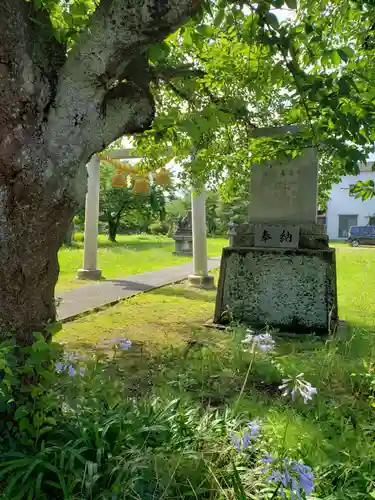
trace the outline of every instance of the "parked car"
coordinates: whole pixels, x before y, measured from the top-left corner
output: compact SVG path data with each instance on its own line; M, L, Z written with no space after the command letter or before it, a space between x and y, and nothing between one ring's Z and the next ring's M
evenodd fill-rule
M349 230L348 237L348 242L354 247L356 247L363 244L368 245L375 245L375 226L371 225L364 226L351 226Z

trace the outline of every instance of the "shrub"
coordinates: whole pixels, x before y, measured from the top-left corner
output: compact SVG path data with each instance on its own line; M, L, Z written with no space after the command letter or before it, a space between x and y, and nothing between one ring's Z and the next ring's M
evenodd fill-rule
M159 223L154 223L149 226L149 231L150 229L151 234L158 235L167 235L168 233L169 228L168 224L164 223L161 223L157 222Z
M84 231L85 219L85 215L84 208L80 213L79 215L74 216L72 221L74 225L75 230L82 232Z
M155 396L155 389L148 396L129 397L127 389L128 376L119 363L121 352L133 349L132 343L124 339L113 339L114 357L110 359L103 356L88 359L76 354L63 354L57 344L47 344L41 336L36 336L35 344L20 351L11 339L0 345L0 376L2 380L0 395L0 413L10 418L0 420L0 498L4 500L73 500L166 499L179 498L244 500L248 498L280 500L284 498L307 500L318 482L319 497L336 499L367 498L372 479L373 448L371 443L372 429L368 428L368 437L362 438L340 414L337 420L337 402L319 401L320 394L291 363L291 358L277 353L278 342L268 333L258 335L235 328L232 343L214 353L208 346L175 352L174 359L155 358L156 371L167 371L170 379L164 379L164 388L177 382L181 398L173 398L173 391L165 391L163 398ZM252 395L261 373L266 374L267 363L272 372L270 381L278 390L269 397L275 401L272 410L259 412L267 397ZM224 403L215 409L204 403L204 386L214 395L226 395ZM307 449L320 448L320 461L312 471ZM322 421L329 431L329 442L322 431ZM181 400L189 390L198 396ZM331 454L332 460L322 459L326 450ZM303 429L317 430L306 436ZM353 443L354 449L344 448ZM336 445L338 454L331 452Z
M49 344L39 334L34 345L23 350L23 364L18 363L18 349L13 340L0 344L0 361L4 370L2 411L11 416L12 426L4 425L0 447L0 484L4 485L3 498L9 500L46 499L77 499L108 500L133 497L148 500L156 498L218 498L222 496L238 499L275 492L280 485L271 482L279 467L287 475L286 466L296 475L304 465L290 459L285 464L275 457L263 469L271 448L266 436L261 436L261 423L257 421L246 423L229 410L204 410L197 404L153 396L138 399L126 397L125 386L114 370L114 366L103 358L88 360L74 354L61 355L59 345ZM132 343L124 339L113 339L115 352L132 349ZM26 375L31 376L29 385L22 387L20 382ZM292 487L287 481L285 490Z
M43 439L28 442L21 440L15 443L11 452L3 453L0 465L0 477L6 484L4 495L7 500L46 499L126 499L132 491L132 497L147 500L158 498L219 498L221 491L228 498L250 498L239 494L242 489L248 495L265 495L279 487L267 481L279 464L267 463L267 470L263 472L269 444L260 437L261 424L257 422L241 422L229 411L208 410L203 413L199 407L183 405L178 399L167 401L152 397L137 401L123 397L120 384L112 381L104 366L94 364L82 379L74 375L69 379L69 370L61 376L61 383L66 385L62 405L63 411L58 413L53 431L46 432ZM299 462L288 461L289 469Z
M78 243L79 241L79 243L83 243L84 241L84 233L79 232L75 232L73 236L73 240Z
M122 384L108 372L108 367L104 362L88 361L85 372L78 368L79 356L69 355L52 365L53 357L41 370L35 365L32 372L41 376L41 381L49 380L49 388L39 382L30 386L29 396L33 394L28 405L25 399L16 410L14 417L15 429L3 429L0 447L0 487L4 485L3 498L8 500L39 499L104 499L125 498L130 490L137 498L148 499L174 496L178 494L190 495L192 490L204 492L213 489L214 479L209 472L205 441L211 448L210 453L221 454L221 446L228 447L226 432L227 420L226 414L219 416L213 413L202 416L199 408L184 407L178 400L166 402L156 398L146 399L138 402L124 396ZM16 364L14 343L3 344L1 351L11 373L6 375L8 381L14 377L11 387L18 389L12 369ZM39 419L35 419L34 404L40 409L42 401L49 425L40 431ZM31 351L42 353L48 360L49 347L39 336ZM129 343L123 341L118 344L117 348L129 348ZM3 403L8 398L17 394L13 391L5 397ZM3 439L6 431L10 439Z

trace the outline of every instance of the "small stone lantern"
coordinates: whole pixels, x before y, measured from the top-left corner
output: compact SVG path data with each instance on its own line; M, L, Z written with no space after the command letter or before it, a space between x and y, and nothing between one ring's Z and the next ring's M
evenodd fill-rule
M190 209L186 216L179 221L176 231L172 237L175 241L175 252L173 252L174 255L189 256L191 257L193 254L193 249L192 245L193 241L192 234L192 213Z

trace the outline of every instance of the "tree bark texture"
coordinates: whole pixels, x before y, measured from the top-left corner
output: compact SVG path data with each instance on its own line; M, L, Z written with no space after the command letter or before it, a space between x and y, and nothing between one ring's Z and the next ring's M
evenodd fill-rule
M29 344L33 340L32 332L46 331L46 324L55 320L54 290L59 271L57 254L77 208L83 201L86 189L86 164L92 155L99 152L120 136L143 131L150 127L154 116L154 100L149 88L150 75L146 53L149 46L160 41L179 27L199 8L200 0L102 0L71 51L55 39L48 12L34 8L34 1L18 0L1 0L0 5L0 339L12 332L20 344Z

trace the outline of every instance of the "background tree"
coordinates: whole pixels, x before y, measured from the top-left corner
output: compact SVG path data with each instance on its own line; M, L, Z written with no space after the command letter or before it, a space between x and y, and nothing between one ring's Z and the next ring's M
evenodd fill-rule
M213 236L217 234L218 226L218 219L217 210L220 199L220 194L216 191L208 191L206 195L206 219L207 231L208 235Z
M143 194L139 194L134 192L128 180L127 181L129 185L122 187L112 187L112 178L115 172L114 167L106 162L101 162L101 169L100 208L100 220L107 224L108 234L109 241L115 242L121 224L130 230L147 232L150 224L156 221L163 222L165 218L165 189L152 183L148 192Z
M206 194L206 207L207 233L212 236L219 235L227 235L229 222L232 220L238 223L247 221L249 209L249 192L244 185L242 189L237 191L237 196L232 193L228 194L227 189L221 189L213 191L208 190ZM181 192L179 197L167 203L166 208L167 219L168 224L175 224L181 217L185 216L187 212L191 207L191 196L190 192ZM228 188L228 183L225 187Z
M250 200L249 195L249 191L244 185L242 192L238 192L237 196L232 196L228 199L222 197L218 206L217 215L220 222L219 233L223 235L228 233L230 221L239 224L249 221L249 206Z
M168 202L166 205L166 217L165 221L168 226L168 235L170 238L173 234L177 224L179 220L185 216L190 207L190 203L187 203L185 198L180 197L176 197Z

